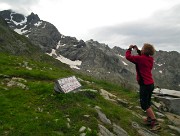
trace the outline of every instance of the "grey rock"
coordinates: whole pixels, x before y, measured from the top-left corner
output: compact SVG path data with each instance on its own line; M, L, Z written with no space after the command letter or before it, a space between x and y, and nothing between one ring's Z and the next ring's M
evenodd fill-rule
M5 78L9 78L10 76L2 74L0 74L0 77Z
M168 95L155 95L155 96L158 100L163 102L165 105L168 111L174 113L178 115L180 115L180 108L176 108L180 106L180 98Z
M160 117L165 117L165 115L159 112L155 112L157 116L158 115Z
M117 100L118 103L124 106L128 106L130 104L125 100L123 100L119 98Z
M178 115L177 115L170 113L166 112L165 114L166 116L169 120L170 121L175 125L180 127L180 116Z
M109 131L107 128L100 124L98 124L98 126L100 130L99 134L97 135L102 136L116 136L116 135Z
M103 89L100 89L100 95L103 96L104 99L109 100L115 102L116 102L116 96Z
M103 123L108 124L110 125L111 123L111 121L107 118L105 114L103 113L98 109L96 109L97 112L100 119Z
M87 127L83 126L79 129L79 132L84 132L86 128Z
M132 127L136 129L141 136L159 136L157 134L153 133L145 128L140 126L138 123L134 122L132 122Z
M99 91L92 89L79 89L79 91L88 91L96 93Z
M128 133L123 129L119 126L114 123L113 124L113 132L117 134L117 136L128 136Z
M86 133L81 133L80 136L86 136Z
M67 128L70 128L71 127L69 122L67 122Z
M13 77L12 79L7 82L7 85L8 87L19 87L25 90L28 90L29 88L24 84L24 82L26 82L26 80L21 78L16 78L16 77ZM23 82L23 83L22 82Z
M168 125L169 128L176 131L180 134L180 127L176 127L171 125Z

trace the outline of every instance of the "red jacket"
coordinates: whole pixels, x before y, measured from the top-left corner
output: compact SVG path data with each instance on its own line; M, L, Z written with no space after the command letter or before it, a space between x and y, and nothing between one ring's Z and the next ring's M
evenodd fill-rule
M143 80L143 82L145 85L149 85L154 83L154 81L152 75L152 71L151 73L153 66L154 61L153 57L142 54L142 55L133 56L131 53L131 50L127 50L126 53L126 59L135 64L138 66L139 72L138 72L136 67L136 70L137 74L136 78L139 84L140 77L138 73L140 72L141 76Z

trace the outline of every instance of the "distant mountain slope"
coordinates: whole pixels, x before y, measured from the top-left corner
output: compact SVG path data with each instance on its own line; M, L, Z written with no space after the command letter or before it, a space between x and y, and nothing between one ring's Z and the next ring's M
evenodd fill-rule
M118 47L114 47L113 49L109 48L107 45L91 40L85 42L81 40L81 41L76 40L75 38L65 37L63 38L62 38L59 45L56 47L59 47L55 50L54 57L56 57L59 55L63 55L63 56L72 60L78 60L82 61L81 66L79 66L81 72L94 76L101 79L111 80L112 81L121 84L122 86L129 87L133 87L131 86L137 87L135 67L132 63L128 62L125 58L125 50ZM180 90L180 55L178 52L174 51L170 52L162 51L157 51L154 57L155 61L154 65L153 74L155 81L155 85L159 86L163 88L167 88L176 90ZM137 53L133 51L134 55L135 54ZM68 38L68 42L66 42L67 40Z
M99 43L99 42L91 40L85 42L81 40L79 41L74 38L72 38L68 37L69 41L68 43L64 42L65 40L66 42L67 37L61 39L59 47L55 50L54 57L58 57L59 55L63 55L63 56L72 60L78 60L82 61L81 66L77 66L81 69L77 71L79 71L92 76L96 77L96 78L109 80L119 84L123 86L130 87L136 86L135 79L135 74L133 69L127 70L127 65L132 65L126 59L119 55L114 53L112 49L110 49L107 45ZM130 77L128 78L125 77Z
M157 51L155 55L155 62L154 69L153 71L155 80L159 85L164 87L169 88L180 91L180 53L179 53L175 51L168 52L166 51Z

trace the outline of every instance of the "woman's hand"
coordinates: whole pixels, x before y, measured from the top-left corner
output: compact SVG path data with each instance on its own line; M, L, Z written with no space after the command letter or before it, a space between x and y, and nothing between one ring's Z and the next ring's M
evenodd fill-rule
M129 48L130 49L132 49L134 45L130 45Z
M138 50L139 50L137 46L135 45L134 44L133 49Z
M130 45L129 48L129 49L133 50L132 49L138 50L138 47L135 45Z

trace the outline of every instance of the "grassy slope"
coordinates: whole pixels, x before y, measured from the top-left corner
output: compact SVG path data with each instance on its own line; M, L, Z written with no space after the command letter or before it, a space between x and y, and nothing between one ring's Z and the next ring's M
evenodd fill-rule
M82 79L90 82L90 84L86 82L82 81L81 83L84 89L94 89L98 90L102 88L109 91L114 94L121 98L124 98L131 102L135 106L140 104L137 102L138 96L137 94L128 90L122 88L116 85L102 81L96 80L86 76L80 75L70 70L66 65L53 61L49 57L45 55L40 57L35 61L32 59L22 57L12 56L5 54L0 53L0 125L0 135L18 136L21 135L35 135L42 136L46 135L51 136L61 135L70 136L79 136L79 129L83 126L89 127L92 131L86 130L88 136L93 136L97 135L98 131L98 127L99 119L98 115L94 108L96 105L102 108L102 110L110 120L114 122L119 125L127 131L130 136L138 135L137 131L131 127L131 121L135 121L140 122L140 120L136 117L128 110L121 106L119 106L106 100L101 96L97 93L89 92L85 92L62 94L54 94L53 90L54 84L55 79L74 75ZM9 78L14 77L20 77L27 80L24 84L30 89L26 90L19 87L7 87L7 79L3 76L8 74ZM160 132L159 135L167 135L167 132ZM70 128L68 128L67 123L68 123L67 118L71 119L69 120ZM26 65L33 70L28 70L24 65ZM90 115L90 117L84 117L84 115ZM138 111L143 115L142 111ZM113 128L109 128L110 130Z

